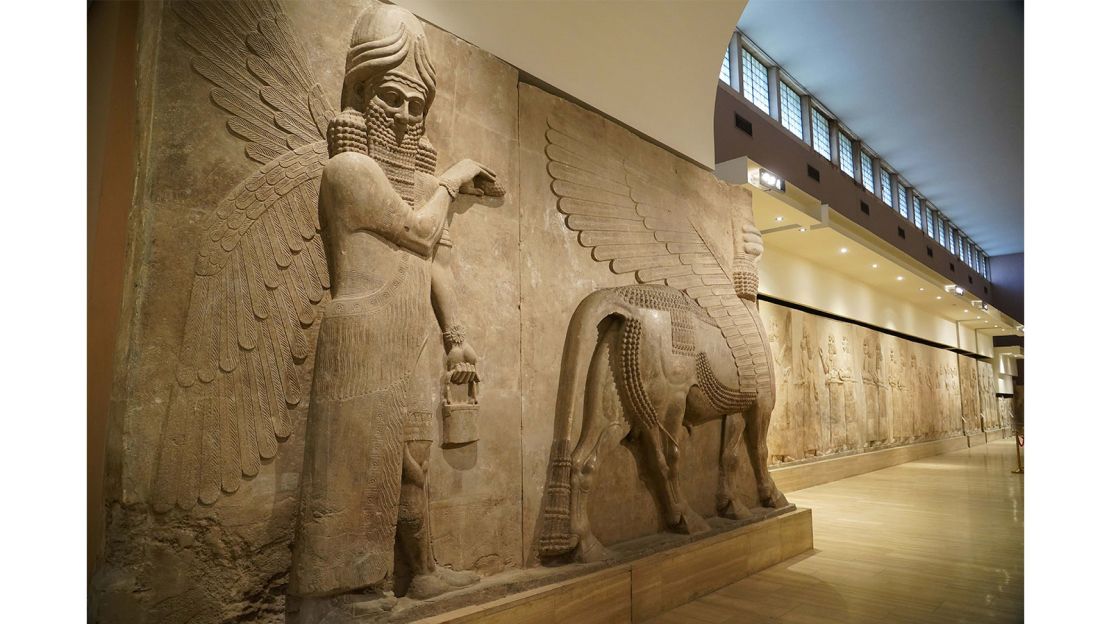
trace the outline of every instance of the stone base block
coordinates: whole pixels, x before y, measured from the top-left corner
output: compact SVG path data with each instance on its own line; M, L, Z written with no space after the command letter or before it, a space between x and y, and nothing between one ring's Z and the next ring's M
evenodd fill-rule
M789 492L799 490L931 456L968 448L985 442L984 434L980 433L970 436L958 436L950 438L840 456L773 468L771 472L776 484L782 492Z
M798 509L763 521L693 540L609 567L536 587L478 605L469 606L418 620L422 624L468 624L572 622L576 624L606 624L622 622L642 622L787 559L813 549L812 514L810 509ZM584 570L597 568L583 565Z
M1009 432L1007 428L1001 428L985 432L986 442L990 442L1008 437Z

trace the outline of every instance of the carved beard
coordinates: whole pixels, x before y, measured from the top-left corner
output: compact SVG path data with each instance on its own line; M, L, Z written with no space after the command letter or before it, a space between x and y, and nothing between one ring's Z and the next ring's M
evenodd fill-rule
M424 125L423 121L407 127L400 143L398 145L393 119L375 100L371 99L364 114L366 118L368 153L382 168L394 189L411 207L415 202L415 175L417 155L420 140L424 133Z

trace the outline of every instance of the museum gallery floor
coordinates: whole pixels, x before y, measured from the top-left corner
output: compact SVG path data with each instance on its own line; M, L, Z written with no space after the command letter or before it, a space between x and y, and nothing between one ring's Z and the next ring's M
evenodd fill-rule
M811 548L813 515L791 503L775 481L778 474L797 488L858 462L893 462L985 442L1003 426L985 362L798 310L757 302L762 236L754 224L751 190L732 185L575 103L522 81L514 67L398 7L369 0L323 4L252 1L143 3L140 10L136 193L129 226L128 275L108 442L105 556L91 580L90 616L98 622L400 622L497 604L509 622L556 604L604 619L645 619Z
M1023 619L1024 577L1024 477L1010 473L1016 462L1012 437L972 448L920 460L792 493L791 500L814 510L814 549L649 621L653 624L705 623L730 624L888 623L1019 622Z

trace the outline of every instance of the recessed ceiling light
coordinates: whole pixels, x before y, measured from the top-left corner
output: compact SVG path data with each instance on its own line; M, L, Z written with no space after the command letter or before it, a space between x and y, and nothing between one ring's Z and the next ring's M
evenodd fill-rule
M878 268L878 264L874 263L871 266L871 268L876 269Z
M781 216L776 216L775 219L776 222L781 222L783 221L783 217Z
M920 291L922 292L926 290L925 289L924 287L920 287L919 290Z
M845 254L848 253L848 248L846 247L841 247L839 250L841 254Z
M936 296L937 301L938 300L942 299L942 296L938 296L940 295Z
M807 231L808 230L804 227L800 227L799 230L799 232L803 232L803 233Z
M897 281L903 281L904 279L904 277L902 276L898 276L896 277Z
M962 312L967 313L970 311L968 309L963 309L965 310Z

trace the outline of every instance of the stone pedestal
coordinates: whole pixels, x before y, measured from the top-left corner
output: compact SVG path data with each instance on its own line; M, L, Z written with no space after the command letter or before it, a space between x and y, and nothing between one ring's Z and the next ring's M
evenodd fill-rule
M507 623L574 622L578 624L628 622L642 622L813 548L812 513L810 509L798 509L761 522L717 533L702 539L671 535L665 537L677 544L596 572L591 572L592 566L576 566L582 573L571 577L507 595L502 598L420 619L421 624ZM648 545L644 539L614 548L619 553L660 544Z

